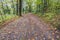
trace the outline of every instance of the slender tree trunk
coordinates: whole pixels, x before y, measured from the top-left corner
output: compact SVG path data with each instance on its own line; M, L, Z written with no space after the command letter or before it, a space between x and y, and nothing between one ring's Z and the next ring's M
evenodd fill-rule
M17 4L16 5L17 11L16 15L18 15L18 0L17 0Z
M18 12L19 16L22 16L21 12L22 6L22 0L19 0L18 5Z

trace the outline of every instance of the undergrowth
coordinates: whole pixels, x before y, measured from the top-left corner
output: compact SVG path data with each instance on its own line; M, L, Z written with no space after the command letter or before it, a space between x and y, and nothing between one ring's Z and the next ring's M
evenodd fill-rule
M35 14L38 16L41 18L42 18L42 21L43 19L46 23L50 23L53 27L58 29L59 31L60 29L60 14L52 13L46 13L43 15L40 14L42 13Z

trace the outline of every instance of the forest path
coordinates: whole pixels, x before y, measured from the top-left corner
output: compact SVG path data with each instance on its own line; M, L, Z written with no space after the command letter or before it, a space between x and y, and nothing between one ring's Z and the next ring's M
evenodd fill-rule
M32 14L26 14L20 18L19 19L15 21L10 23L0 30L0 40L58 40L59 37L60 39L58 32L59 31L53 31L51 27L47 24L45 23L41 20L38 20L40 19L36 16Z

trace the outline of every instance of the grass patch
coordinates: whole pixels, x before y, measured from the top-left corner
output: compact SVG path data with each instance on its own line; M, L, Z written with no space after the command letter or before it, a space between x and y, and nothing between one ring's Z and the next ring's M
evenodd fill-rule
M19 17L13 14L7 14L5 15L1 15L0 18L0 25L6 21L11 19L15 17Z

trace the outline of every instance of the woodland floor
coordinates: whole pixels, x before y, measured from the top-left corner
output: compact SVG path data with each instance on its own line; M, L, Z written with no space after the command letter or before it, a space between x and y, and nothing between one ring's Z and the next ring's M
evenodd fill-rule
M6 25L2 28L0 30L0 40L56 40L60 40L59 37L60 39L60 35L59 32L51 27L47 24L42 21L44 20L41 20L36 16L32 14L26 14L24 15L18 19L12 22L7 25Z

